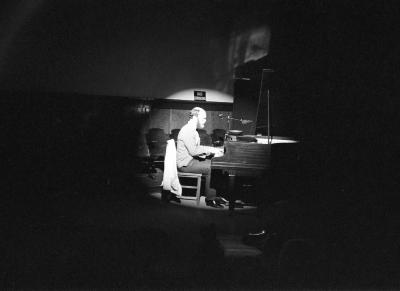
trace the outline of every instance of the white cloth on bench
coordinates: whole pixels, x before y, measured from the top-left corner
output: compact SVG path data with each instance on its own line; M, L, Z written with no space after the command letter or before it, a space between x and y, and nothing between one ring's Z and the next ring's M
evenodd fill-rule
M176 160L176 148L174 138L167 141L166 153L164 160L164 167L163 180L161 184L164 190L167 190L179 196L183 195L182 194L182 187L179 181Z

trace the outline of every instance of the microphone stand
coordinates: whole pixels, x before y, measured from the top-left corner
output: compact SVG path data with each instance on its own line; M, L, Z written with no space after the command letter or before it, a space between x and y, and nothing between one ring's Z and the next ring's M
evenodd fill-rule
M219 116L222 120L222 118L226 118L227 119L228 127L228 131L230 130L231 124L231 120L234 120L239 121L243 124L251 123L252 122L251 120L239 119L231 117L230 115L224 116L222 114Z
M268 114L267 125L268 123L267 131L267 135L268 143L271 144L272 142L272 137L270 133L270 92L268 88L267 90L267 110Z
M270 124L270 92L268 87L267 92L267 138L268 144L271 144L272 142L272 138L270 130L271 125ZM258 121L258 117L261 103L262 94L264 82L264 74L265 72L269 73L273 73L275 71L271 69L263 69L262 71L261 78L261 82L259 91L259 95L257 109L256 118L256 122Z

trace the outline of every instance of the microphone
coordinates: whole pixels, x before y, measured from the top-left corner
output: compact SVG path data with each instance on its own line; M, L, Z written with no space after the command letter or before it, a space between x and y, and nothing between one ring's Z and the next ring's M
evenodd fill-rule
M242 119L240 120L243 125L248 124L254 122L251 120L246 120Z

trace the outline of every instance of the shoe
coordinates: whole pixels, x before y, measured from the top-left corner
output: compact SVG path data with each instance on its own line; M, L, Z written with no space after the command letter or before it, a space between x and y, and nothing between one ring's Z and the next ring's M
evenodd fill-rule
M244 208L244 203L239 203L235 201L234 203L234 207L237 208Z
M228 202L227 200L222 197L218 196L213 199L220 204L226 205Z
M245 204L246 203L241 200L235 200L235 205L240 205L244 206Z
M251 233L249 233L244 236L242 240L244 244L251 245L256 247L260 247L264 246L268 241L270 241L278 235L274 232L272 233L265 231L267 230L260 230L262 231Z
M253 237L257 237L259 238L264 237L268 235L268 232L264 229L260 230L262 231L255 232L251 232L247 234L248 236Z
M172 202L181 203L181 200L174 194L169 191L164 190L163 189L161 198L163 202L168 203L172 201Z
M169 200L169 202L173 201L171 202L181 203L181 199L176 196L175 194L171 194L171 196Z
M218 201L212 200L206 200L206 205L214 208L224 208L224 206L217 202Z
M234 208L244 208L244 204L245 205L242 201L241 203L237 202L239 200L233 202ZM226 204L229 205L229 202Z

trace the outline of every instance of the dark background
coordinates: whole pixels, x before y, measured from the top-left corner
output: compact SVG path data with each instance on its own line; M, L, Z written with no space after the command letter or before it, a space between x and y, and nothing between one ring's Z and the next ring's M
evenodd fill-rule
M164 98L183 89L196 87L216 88L217 78L227 79L232 76L227 67L227 56L230 33L241 12L255 9L245 2L207 1L200 3L193 1L120 1L116 4L105 1L21 1L4 6L3 13L6 25L3 30L5 41L2 52L2 87L11 89L28 90L32 89L114 96Z
M391 265L378 259L382 272L374 286L393 286L396 276L389 272L399 259L398 214L398 166L397 123L397 98L395 66L398 62L399 8L396 1L209 1L121 1L116 3L107 1L8 1L1 5L0 87L1 91L1 150L5 172L2 184L2 233L11 240L3 244L4 251L17 235L21 241L32 225L40 225L61 221L71 226L94 196L124 189L143 194L147 189L130 175L139 169L135 155L136 137L147 117L125 110L140 101L128 97L163 98L182 89L197 87L218 88L221 75L228 83L232 72L226 56L229 45L229 34L238 27L246 29L252 25L265 24L271 26L272 36L268 60L284 84L287 100L280 102L296 125L294 134L300 138L299 179L299 196L305 197L307 204L325 210L327 215L324 235L342 242L351 262L356 262L364 254L386 249L395 263ZM106 188L111 178L118 181L112 190ZM373 265L376 257L371 256L367 263ZM9 265L5 262L1 268L8 270ZM15 273L4 271L9 276ZM259 67L251 73L257 74ZM18 269L17 263L11 267Z

